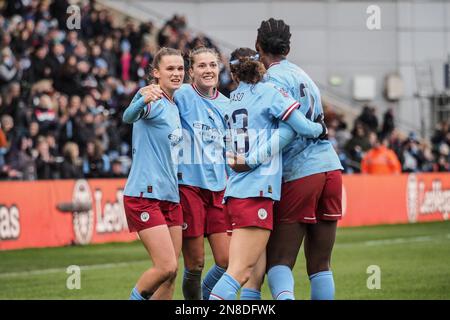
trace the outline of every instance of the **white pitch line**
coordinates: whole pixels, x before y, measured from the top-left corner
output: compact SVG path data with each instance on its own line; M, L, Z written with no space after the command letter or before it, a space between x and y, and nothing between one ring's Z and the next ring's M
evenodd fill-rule
M46 274L59 273L66 273L67 268L51 268L47 269L35 270L18 272L4 273L0 273L0 278L4 278L24 276L42 275ZM150 262L149 260L136 260L134 261L116 263L96 264L92 265L80 266L80 270L91 270L106 269L127 266L137 264L137 263Z
M341 244L339 243L335 244L335 247L349 247L362 245L363 246L369 246L388 245L403 244L419 242L423 242L436 240L442 237L442 236L420 236L416 237L396 238L386 239L374 240L359 242L347 243ZM450 240L450 234L446 234L445 237Z
M433 240L433 237L429 236L420 236L418 237L405 238L387 239L377 240L367 241L363 242L364 245L369 246L385 245L396 244L400 244L418 242L422 242L429 241Z
M340 244L340 243L335 244L335 247L349 247L362 245L363 246L391 245L400 244L431 241L441 238L440 237L426 236L417 236L419 237L400 238L396 238L377 240L357 242ZM26 276L43 275L55 273L66 273L67 268L51 268L45 269L28 271L5 273L0 273L0 278L6 278ZM79 266L81 270L91 270L108 269L132 265L140 263L149 262L146 258L145 260L137 260L125 262L116 263L96 264L83 266ZM208 254L204 256L207 261L213 258L212 254ZM450 234L446 234L444 238L450 239Z

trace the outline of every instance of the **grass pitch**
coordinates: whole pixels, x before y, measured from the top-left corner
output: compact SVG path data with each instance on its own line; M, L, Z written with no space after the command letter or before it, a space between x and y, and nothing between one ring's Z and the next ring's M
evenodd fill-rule
M339 228L332 261L337 299L450 299L450 221L445 222L350 228ZM0 299L128 299L130 291L140 275L151 263L141 243L134 242L57 248L33 249L0 252ZM301 252L294 270L297 299L309 299L309 283L306 273L303 252ZM65 286L69 275L66 271L69 265L77 265L81 267L81 288L70 290ZM371 275L368 271L369 266L379 266L381 273L381 289L369 289L367 285L368 279ZM174 299L183 299L181 289L182 261L180 261L180 269ZM210 267L213 261L209 248L206 242L206 269ZM263 288L263 299L272 299L266 283Z

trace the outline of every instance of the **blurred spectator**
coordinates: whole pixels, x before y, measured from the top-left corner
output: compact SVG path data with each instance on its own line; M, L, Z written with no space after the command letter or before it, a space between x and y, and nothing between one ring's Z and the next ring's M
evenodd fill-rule
M357 119L357 121L361 122L369 131L376 132L378 131L378 119L376 115L375 108L372 106L365 105L361 114Z
M9 170L8 174L10 178L14 178L26 180L32 180L36 179L36 167L35 162L33 158L32 151L32 142L30 138L25 135L19 138L19 148L11 150L8 154L8 160Z
M63 157L64 159L61 165L60 176L63 179L78 179L83 178L82 161L79 155L79 149L77 144L73 142L67 142L63 148Z
M0 86L1 86L15 80L20 80L20 69L18 69L18 63L12 53L10 47L4 47L0 52Z
M392 150L387 147L388 143L388 139L386 137L382 136L377 137L376 133L371 132L369 135L370 142L372 146L372 150L371 148L364 157L361 163L361 173L372 174L397 174L401 173L401 165L396 155Z
M34 119L39 123L39 129L40 133L46 134L49 130L56 130L57 126L57 113L55 110L56 107L53 102L49 95L44 94L44 95L34 98L35 109L34 110Z
M108 156L103 153L104 151L100 141L98 140L89 140L87 143L87 147L86 154L83 160L83 172L86 177L91 178L98 178L107 177L110 169L110 162Z
M29 71L30 72L29 77L30 81L33 82L44 79L51 79L52 73L51 64L48 55L48 47L45 45L39 45L36 49L31 59L31 67Z
M395 128L395 124L394 119L393 110L394 109L390 108L384 113L383 120L383 124L381 132L384 136L387 136L391 134Z
M50 147L48 143L46 138L41 135L38 139L36 149L37 147L37 156L35 160L36 165L37 179L55 179L59 178L59 166L56 159L51 155L50 151Z
M348 165L352 170L352 172L360 172L360 163L363 158L364 154L372 147L368 138L368 134L365 128L361 122L356 121L355 126L352 132L352 137L345 146L345 150L348 157Z
M420 148L420 142L417 137L414 133L410 133L407 140L404 142L400 159L402 164L402 172L416 172L421 171L422 165L424 161L424 156Z
M0 119L0 127L1 127L6 138L6 150L9 151L9 149L15 146L17 140L17 136L16 131L14 127L14 122L13 118L9 115L5 114Z
M62 70L63 65L64 67L65 59L65 47L60 43L57 42L52 45L51 49L51 53L49 54L48 61L51 71L51 77L54 81L55 83L60 78Z
M446 172L450 171L450 157L449 159L450 152L450 148L448 144L444 143L443 143L439 146L437 158L437 162L435 165L434 171L441 172Z
M428 143L424 143L422 147L423 159L421 170L423 172L431 172L435 171L435 158L432 152L432 148L431 147Z
M111 173L109 177L112 178L123 178L127 176L126 172L125 174L124 172L122 163L120 160L116 159L111 164Z
M5 163L5 159L4 157L7 151L8 142L7 141L6 136L1 127L1 124L0 127L0 169Z

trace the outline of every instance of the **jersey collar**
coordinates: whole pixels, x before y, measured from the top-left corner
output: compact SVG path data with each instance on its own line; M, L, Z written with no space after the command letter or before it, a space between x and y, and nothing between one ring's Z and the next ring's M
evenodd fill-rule
M271 68L273 66L277 65L286 60L285 58L279 61L275 62L274 62L269 65L267 69Z
M172 98L170 98L168 94L166 92L162 91L163 98L164 96L170 103L175 104L175 103Z
M214 90L213 95L210 97L205 95L200 92L197 86L193 83L191 85L197 94L201 96L201 97L206 99L213 100L217 98L219 94L219 91L215 87Z

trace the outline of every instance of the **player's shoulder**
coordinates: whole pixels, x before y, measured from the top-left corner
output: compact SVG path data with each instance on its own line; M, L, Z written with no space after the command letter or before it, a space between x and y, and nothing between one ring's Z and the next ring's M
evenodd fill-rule
M289 93L281 86L276 83L270 82L262 82L264 83L260 83L258 90L265 96L269 98L277 97L281 96L285 97L289 97Z
M228 103L230 99L224 95L219 91L218 90L218 95L216 99L218 101L216 102L223 103Z
M181 98L182 96L191 95L195 92L194 91L191 84L185 83L181 85L181 87L176 90L174 94L174 98Z

